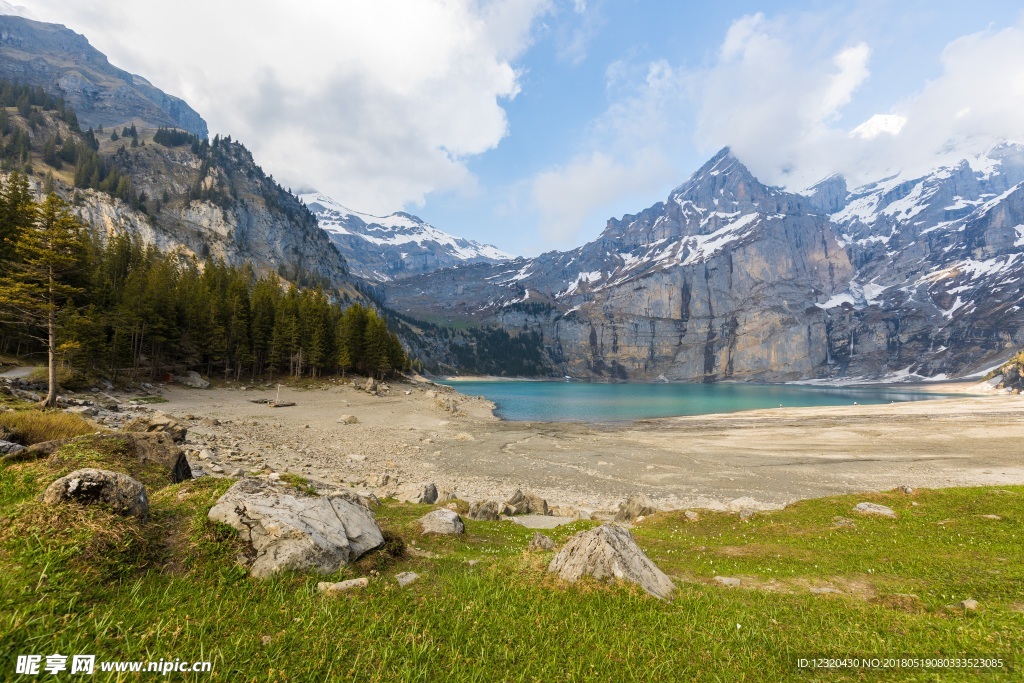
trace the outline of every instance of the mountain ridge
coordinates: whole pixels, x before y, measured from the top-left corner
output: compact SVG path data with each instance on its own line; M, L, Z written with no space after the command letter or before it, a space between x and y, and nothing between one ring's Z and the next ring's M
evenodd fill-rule
M377 216L352 210L322 193L312 191L299 194L299 198L315 215L321 228L329 235L347 261L353 273L373 282L381 282L466 264L499 262L509 260L513 257L492 246L453 236L406 212L396 212L386 216Z

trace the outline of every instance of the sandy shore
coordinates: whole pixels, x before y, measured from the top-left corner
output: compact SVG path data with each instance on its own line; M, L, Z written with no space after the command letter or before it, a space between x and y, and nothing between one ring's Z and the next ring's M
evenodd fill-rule
M531 489L555 504L609 510L630 493L643 492L665 508L775 507L800 499L839 493L890 489L902 484L918 487L1024 483L1024 396L971 394L973 383L914 384L914 388L946 393L965 393L963 397L873 406L789 408L638 421L624 426L507 422L493 418L491 402L428 384L393 382L387 395L373 396L352 385L327 384L319 389L281 388L281 398L297 405L277 409L251 401L277 397L271 390L166 388L162 411L190 419L190 447L196 454L205 447L224 471L263 467L373 490L379 474L387 471L405 481L431 481L467 500L508 497L516 488ZM339 423L340 415L356 416L356 424ZM208 470L210 461L192 458L195 464Z

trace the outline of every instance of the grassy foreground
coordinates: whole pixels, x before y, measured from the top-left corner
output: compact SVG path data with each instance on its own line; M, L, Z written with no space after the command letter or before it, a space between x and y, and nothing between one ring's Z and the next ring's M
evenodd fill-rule
M395 542L329 578L371 577L369 587L337 597L322 597L315 587L325 577L294 574L259 582L235 563L240 549L233 529L208 522L206 512L231 481L207 479L162 486L160 473L132 468L149 489L152 515L145 524L81 506L43 507L37 496L56 477L88 464L127 471L130 467L86 437L43 461L0 465L0 680L78 680L78 675L16 677L15 660L18 654L94 654L105 660L211 660L212 673L167 675L166 679L242 681L525 681L1020 680L1022 660L997 673L957 670L799 671L798 656L998 656L1009 662L1024 649L1024 487L954 489L839 497L807 501L742 522L736 515L704 513L693 523L677 512L657 514L632 530L642 548L679 586L674 601L666 604L629 587L589 583L564 586L543 571L554 553L524 553L532 532L508 522L466 522L467 534L458 538L420 538L415 521L432 507L385 502L375 511L383 528L406 541L405 555ZM856 518L853 526L837 526L834 518L864 500L890 505L899 515L898 520ZM165 678L156 673L120 674L97 672L87 680L148 680ZM557 543L593 523L580 522L550 532ZM711 581L718 574L742 579L741 588L724 588ZM400 589L393 575L415 570L422 578ZM956 605L966 597L980 601L977 612Z

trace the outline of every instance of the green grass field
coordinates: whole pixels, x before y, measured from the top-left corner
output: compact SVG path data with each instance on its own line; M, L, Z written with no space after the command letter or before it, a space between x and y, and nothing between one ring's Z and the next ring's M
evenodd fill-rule
M252 579L235 562L241 549L233 529L208 522L206 512L231 481L204 479L160 487L158 473L135 469L150 491L151 517L145 524L81 506L44 507L36 498L51 480L88 463L117 470L119 454L99 450L86 439L43 461L0 465L0 680L13 680L18 654L95 654L101 660L211 660L212 673L166 676L175 680L269 681L527 681L1022 680L1024 638L1023 487L953 489L838 497L807 501L742 522L736 515L705 513L694 523L677 513L656 514L632 530L639 544L678 585L673 602L661 602L630 586L587 583L565 586L544 571L554 553L524 553L533 532L508 522L467 522L463 537L421 538L414 521L432 507L385 502L375 511L384 531L405 540L404 555L395 542L326 579L370 577L370 587L330 598L316 592L321 576L291 574L264 581ZM996 673L949 669L809 671L796 668L797 657L1001 656L1009 666ZM898 512L898 520L854 517L849 508L863 500L887 504ZM161 675L97 673L88 680L156 680ZM593 522L578 522L549 534L559 543ZM400 589L392 577L401 571L416 571L421 580ZM724 588L711 582L716 574L741 578L741 588ZM965 611L957 605L966 597L980 601L978 611ZM854 519L854 527L835 525L836 515Z

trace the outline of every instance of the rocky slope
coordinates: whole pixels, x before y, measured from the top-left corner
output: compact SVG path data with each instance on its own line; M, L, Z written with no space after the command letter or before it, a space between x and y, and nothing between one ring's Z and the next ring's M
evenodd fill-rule
M104 55L91 46L86 38L60 25L41 23L15 16L3 15L0 19L0 78L42 87L52 94L62 96L76 112L83 127L119 127L131 121L150 127L177 127L205 138L208 133L206 121L182 100L164 93L143 78L112 66Z
M416 216L401 212L382 217L352 211L329 197L317 192L301 194L300 198L318 219L320 227L324 229L347 261L353 273L370 281L381 282L465 264L502 262L513 258L493 247L450 235L426 223Z
M389 304L406 315L460 319L542 331L550 360L566 374L640 379L789 381L844 377L873 378L943 377L963 374L1001 357L1024 340L1024 317L1018 305L1024 292L1024 177L1021 147L1004 146L970 162L941 167L922 178L894 178L849 192L841 178L832 178L801 195L762 185L728 150L723 150L661 203L609 223L599 239L570 252L554 252L505 264L466 267L390 283L386 287Z

